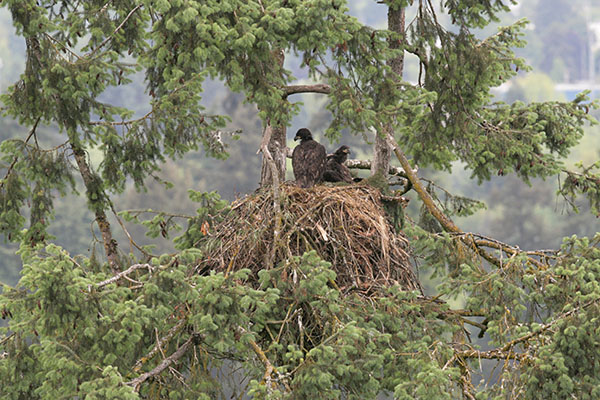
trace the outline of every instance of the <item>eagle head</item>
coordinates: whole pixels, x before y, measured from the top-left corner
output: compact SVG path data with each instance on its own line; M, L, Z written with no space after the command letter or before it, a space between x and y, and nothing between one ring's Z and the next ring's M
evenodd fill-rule
M309 129L305 128L302 128L298 130L294 138L295 141L299 140L307 140L312 139L312 135Z
M349 153L350 153L350 149L348 146L344 145L340 147L330 156L335 159L340 163L342 163L346 161Z
M344 145L340 147L337 151L338 152L344 153L345 154L349 154L350 152L350 148L348 146Z

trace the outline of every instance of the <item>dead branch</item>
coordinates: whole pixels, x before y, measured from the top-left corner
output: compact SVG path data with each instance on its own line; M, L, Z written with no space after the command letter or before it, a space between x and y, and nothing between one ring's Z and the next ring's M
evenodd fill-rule
M315 93L330 94L331 90L330 86L326 84L314 84L312 85L292 85L283 87L284 94L284 98L287 98L289 95L301 93Z
M128 238L131 245L138 249L141 253L148 257L151 257L151 254L149 253L140 246L132 237L129 232L126 228L125 225L114 208L112 201L110 206L114 216L117 221Z
M173 363L179 360L187 351L190 346L197 340L201 337L199 334L195 333L188 338L188 340L181 346L170 356L165 359L156 367L152 370L143 374L136 378L128 382L123 383L128 386L132 386L135 391L139 391L140 385L146 380L159 374L166 369Z
M272 374L275 373L277 374L277 380L281 382L290 394L291 390L286 378L277 371L268 358L265 353L255 341L249 338L249 342L253 350L265 367L265 372L263 376L263 381L270 392L274 386L274 382L272 382ZM246 330L239 326L238 330L240 334L246 333Z
M99 283L95 285L95 289L98 289L107 285L117 282L121 278L125 277L132 272L137 269L146 268L151 271L155 268L149 264L135 264L130 266L127 270L120 272L112 277ZM89 290L91 293L92 285L88 285L88 292Z
M370 160L349 159L344 163L348 168L353 169L370 170L372 165L372 161ZM407 178L406 173L403 168L396 167L390 165L388 172L389 175L395 175ZM419 170L416 168L412 170L415 173Z
M166 335L158 340L155 346L147 355L140 358L135 364L133 369L135 372L139 372L143 365L154 357L174 336L177 333L181 330L187 321L185 318L180 320L168 331Z
M478 359L503 360L514 360L522 362L532 357L529 354L523 353L508 352L497 349L486 351L480 351L473 349L469 349L467 350L455 350L455 357L465 359L465 358Z

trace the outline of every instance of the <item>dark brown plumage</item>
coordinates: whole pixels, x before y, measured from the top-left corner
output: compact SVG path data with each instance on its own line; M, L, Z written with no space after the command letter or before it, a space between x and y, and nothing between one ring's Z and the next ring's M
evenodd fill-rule
M327 157L327 163L323 178L325 181L332 182L340 182L353 183L353 178L348 168L343 164L347 159L350 150L348 146L343 145L332 154Z
M326 165L326 151L324 147L313 139L310 130L302 128L297 131L294 140L301 140L300 144L294 148L292 155L292 164L295 180L300 187L309 188L322 181Z

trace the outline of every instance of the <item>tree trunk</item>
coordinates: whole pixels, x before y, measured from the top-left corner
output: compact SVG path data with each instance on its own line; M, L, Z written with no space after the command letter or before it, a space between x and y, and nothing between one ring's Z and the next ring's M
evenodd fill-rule
M286 164L287 151L286 134L286 126L274 126L268 125L265 131L266 132L270 129L270 138L267 147L271 156L277 171L278 182L282 182L285 180ZM273 184L272 168L267 157L263 151L262 160L261 178L260 185L262 188L269 187Z
M376 134L375 142L373 147L373 161L371 167L372 176L380 170L385 175L389 169L392 150L387 140L388 134L393 136L393 128L390 124L380 127ZM395 49L400 48L404 40L405 18L405 7L394 9L389 6L388 13L388 29L393 32L397 33L402 38L392 38L390 44L390 48ZM396 58L387 61L395 75L395 80L399 81L402 79L404 59L404 55L402 51Z
M103 201L104 196L100 187L100 183L98 177L94 176L86 160L85 152L81 147L71 144L72 150L86 189L88 198L95 214L96 220L101 233L106 256L113 273L117 273L120 269L118 259L117 242L112 236L111 228L105 212L106 206ZM92 192L96 195L91 196ZM97 200L90 200L94 198Z
M272 121L268 118L266 128L263 134L263 142L261 145L261 151L263 152L260 187L264 188L272 186L274 182L278 184L285 180L287 150L286 131L286 127L278 124L272 126ZM283 68L285 57L283 50L279 49L274 49L272 53L274 63L278 63L280 68ZM273 162L277 171L278 179L274 180L272 173ZM265 145L265 141L268 141L267 147L271 157L262 150ZM288 91L284 90L285 94L281 101L287 102Z

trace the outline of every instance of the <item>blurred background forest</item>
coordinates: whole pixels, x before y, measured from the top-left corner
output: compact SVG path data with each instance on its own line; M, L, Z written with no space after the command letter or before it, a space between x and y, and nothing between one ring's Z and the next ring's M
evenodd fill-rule
M497 25L507 25L523 17L530 21L526 36L527 46L516 51L533 69L529 72L524 71L494 93L497 100L509 103L519 100L528 102L573 99L576 93L588 89L594 99L600 97L600 3L590 0L528 0L522 2L494 26L490 26L480 33L482 37L493 34ZM194 215L196 206L188 197L188 189L199 191L216 191L224 198L231 201L255 190L259 184L261 160L257 152L263 131L255 107L244 103L243 94L232 93L217 81L205 83L204 104L209 112L230 115L230 128L242 130L237 138L227 138L229 159L215 160L198 151L175 162L166 162L157 179L147 183L148 191L138 193L132 186L114 198L116 211L153 209L183 215ZM557 248L563 237L575 234L581 236L592 235L599 230L600 221L586 212L588 207L582 199L580 214L572 214L563 199L555 195L560 182L535 180L529 186L513 176L499 176L480 184L470 178L459 163L450 174L422 169L419 174L454 194L484 201L488 209L455 221L465 230L487 235L524 249ZM88 209L83 198L75 195L55 199L55 220L49 231L56 237L53 241L74 254L103 254L100 237L94 228L93 215ZM0 92L17 80L25 65L25 40L15 35L8 9L0 11ZM327 142L322 135L331 118L325 108L326 96L309 94L298 98L303 103L301 115L296 116L288 130L288 144L294 146L292 139L298 127L309 127L331 153L341 144ZM149 108L142 75L138 74L131 83L106 93L105 100L135 110L141 117ZM371 0L351 0L350 13L374 28L384 28L387 22L386 8ZM589 164L600 158L600 126L586 127L586 135L579 146L572 152L569 163L580 161ZM20 260L15 254L18 246L3 241L0 247L0 281L13 285L18 279ZM343 132L341 143L349 145L352 150L351 158L371 159L370 135L363 132ZM169 240L143 238L144 227L128 224L128 231L142 244L155 244L157 253L173 251ZM31 127L24 127L9 119L0 116L0 140L26 136ZM417 81L419 64L407 54L404 75L406 81ZM301 62L290 54L287 66L300 80L304 78L297 67ZM46 126L38 130L40 140L56 137L54 127ZM127 243L126 234L113 222L119 243ZM4 175L9 162L0 161L0 176ZM170 181L174 185L168 189L160 180ZM417 219L418 210L409 209L412 216ZM92 162L99 162L99 155L90 156ZM600 119L600 113L596 111L595 119ZM288 179L293 178L289 166ZM407 25L412 18L407 14Z

